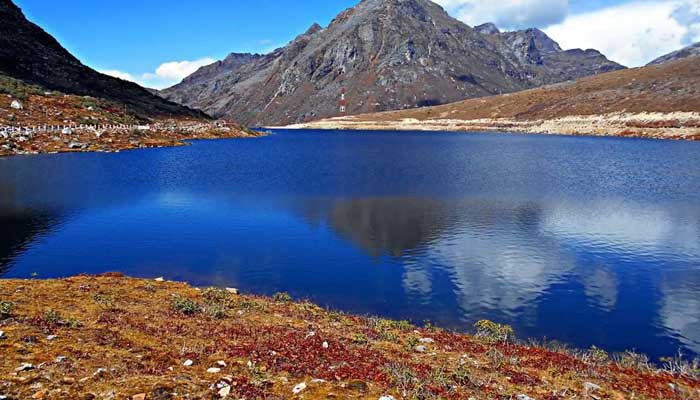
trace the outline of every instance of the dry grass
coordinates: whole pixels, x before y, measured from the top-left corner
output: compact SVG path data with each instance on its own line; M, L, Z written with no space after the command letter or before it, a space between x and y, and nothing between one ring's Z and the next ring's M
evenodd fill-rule
M198 289L179 283L138 280L114 274L100 277L84 276L61 280L0 280L0 301L11 304L0 323L6 339L0 340L0 394L13 399L36 398L78 399L101 398L127 399L143 393L147 399L191 398L219 398L228 391L230 398L265 399L378 398L389 393L397 399L511 399L522 393L538 400L585 398L586 382L601 386L594 395L603 399L679 399L698 398L700 386L691 367L676 359L669 371L658 370L636 356L626 356L613 362L602 359L602 353L594 350L575 354L503 341L507 326L480 324L498 335L480 338L452 333L435 328L417 328L408 323L377 318L362 318L322 309L310 303L232 294L221 289ZM304 381L306 388L294 396L293 388ZM33 366L21 371L16 369L26 363ZM415 350L418 343L426 349Z

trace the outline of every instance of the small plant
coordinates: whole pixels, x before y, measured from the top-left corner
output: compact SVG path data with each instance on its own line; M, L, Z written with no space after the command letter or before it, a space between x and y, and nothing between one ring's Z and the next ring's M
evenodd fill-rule
M491 342L500 342L505 343L513 341L515 338L514 330L511 326L499 324L488 320L481 320L474 325L477 331L476 336Z
M106 294L102 294L98 293L93 296L93 300L102 308L108 310L112 310L115 308L114 299L112 296Z
M663 369L671 374L685 376L695 379L700 378L700 358L696 358L691 361L685 360L680 350L677 355L673 357L666 357L660 359L663 364Z
M5 301L0 301L0 320L6 319L11 317L13 309L14 309L15 305L13 302Z
M352 339L351 339L353 343L358 344L366 344L368 341L367 337L364 334L360 333L354 333Z
M419 338L415 336L409 336L406 341L406 348L410 350L414 349L420 342L420 338Z
M69 317L61 321L61 324L72 329L77 329L82 327L83 323L79 320L73 317Z
M172 305L173 309L182 314L189 316L195 315L201 311L201 307L197 303L190 299L182 297L178 295L173 298Z
M291 302L292 300L291 296L286 292L278 292L273 295L273 300L277 302Z
M652 367L649 358L645 355L641 354L631 351L624 351L626 352L613 355L613 361L618 365L623 368L627 368L634 369L642 371L651 371Z
M610 357L606 351L599 348L593 345L589 350L587 350L584 356L584 359L588 360L593 363L600 364L604 363L608 361Z
M228 317L228 314L226 309L223 305L219 304L214 304L212 305L207 307L206 312L207 310L207 314L213 318L218 319L224 319Z
M400 339L399 335L391 331L385 330L383 330L379 332L379 336L380 340L389 342L398 343Z
M431 394L426 386L427 382L423 379L420 379L408 366L401 364L392 364L386 367L386 372L390 379L391 383L399 389L401 393L401 397L407 399L427 399L431 398Z
M226 290L219 288L212 287L204 290L202 294L204 298L205 304L216 304L220 305L224 307L228 307L231 302L231 295Z
M43 320L47 323L53 325L57 325L60 323L61 319L60 320L60 315L56 310L50 309L46 310L43 316Z

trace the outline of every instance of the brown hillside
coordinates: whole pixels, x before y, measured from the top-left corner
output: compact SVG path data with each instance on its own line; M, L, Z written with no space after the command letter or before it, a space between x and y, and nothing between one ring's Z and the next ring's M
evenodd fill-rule
M418 109L363 115L354 118L360 121L389 121L408 118L423 120L442 118L469 120L489 118L512 118L520 120L550 119L575 115L593 115L623 112L628 113L655 112L700 112L700 59L690 58L666 64L619 71L583 78L574 82L561 84L509 94L469 100L440 106Z

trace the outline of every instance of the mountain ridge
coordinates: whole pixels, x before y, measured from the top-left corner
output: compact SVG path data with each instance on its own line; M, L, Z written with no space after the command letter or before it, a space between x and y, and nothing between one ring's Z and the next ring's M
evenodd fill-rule
M691 57L695 57L700 56L700 42L699 42L678 50L662 56L652 61L647 65L657 65L672 61Z
M52 36L40 27L27 19L21 9L10 0L0 0L0 44L0 74L68 94L91 96L121 103L143 116L161 115L184 116L202 118L209 118L203 112L190 109L165 100L134 83L102 74L86 66L70 53Z
M517 91L601 72L625 68L608 60L599 53L590 51L563 51L541 31L483 34L448 15L442 7L428 0L362 0L359 4L340 13L324 29L316 24L282 48L227 71L220 70L217 76L195 82L186 80L160 92L167 99L203 110L214 116L234 117L251 126L268 125L282 125L337 115L340 90L347 87L348 108L349 114L410 108L448 103L465 99Z

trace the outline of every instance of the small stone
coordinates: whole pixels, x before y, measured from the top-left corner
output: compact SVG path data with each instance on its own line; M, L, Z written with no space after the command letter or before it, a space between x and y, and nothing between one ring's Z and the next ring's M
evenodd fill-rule
M192 366L195 363L191 360L190 359L186 360L183 364L183 366L188 367Z
M160 277L153 279L157 282L164 282L165 280L165 278L163 277Z
M359 392L365 393L369 391L369 387L368 386L365 382L358 380L354 380L350 382L349 382L347 386L348 389Z
M422 338L418 341L421 343L430 344L435 342L434 339L430 338Z
M305 339L307 339L311 337L313 337L317 334L315 333L317 332L311 331L306 335Z
M144 393L139 393L141 394L137 394L131 397L132 400L145 400L146 398L146 394Z
M221 371L221 369L219 368L214 367L207 369L207 373L212 373L212 374L216 373L220 373Z
M17 368L16 367L15 372L19 372L32 370L35 369L35 366L29 363L24 363Z
M56 356L55 362L60 363L61 363L67 359L67 357L65 356L58 356L57 358Z
M36 392L33 396L32 394L32 399L43 399L45 397L46 393L45 391L38 391L40 392Z
M239 294L239 290L235 288L225 288L226 292L237 295Z
M536 400L526 395L522 394L518 395L516 397L517 400Z
M51 341L55 340L58 336L56 335L48 335L46 339L50 341Z
M327 381L323 379L316 378L311 380L311 383L317 384L319 383L323 383L327 382Z
M303 382L298 384L292 389L293 394L298 394L305 390L307 386L305 382Z
M6 339L5 332L1 330L0 331L0 340L5 339Z
M225 398L228 397L231 391L231 387L232 386L228 385L220 389L218 393L221 398Z
M584 385L584 389L587 394L590 392L594 392L602 389L599 385L589 382L585 382Z
M416 352L423 353L427 351L427 350L426 346L419 345L414 348L414 349Z
M397 400L391 395L384 395L380 397L379 400Z
M221 367L226 367L227 365L225 361L217 361L217 365Z
M324 349L328 349L329 347L329 345L327 341L324 341L322 345L322 346Z
M69 377L66 377L62 378L61 382L66 385L71 385L75 383L75 378Z

